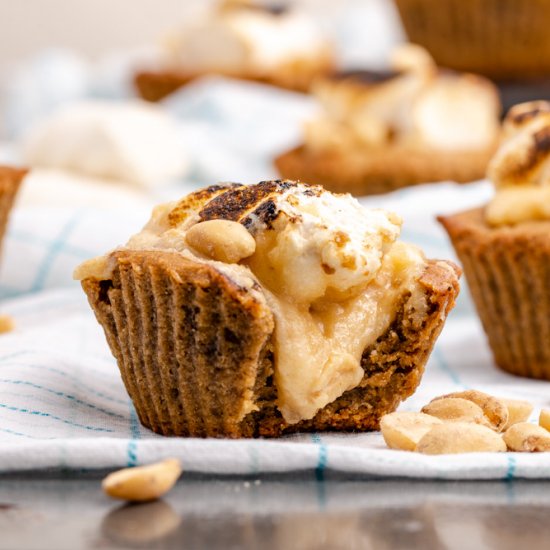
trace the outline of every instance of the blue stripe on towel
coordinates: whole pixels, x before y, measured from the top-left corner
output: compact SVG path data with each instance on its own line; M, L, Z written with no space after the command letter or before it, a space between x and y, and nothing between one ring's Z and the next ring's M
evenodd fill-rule
M324 481L324 473L327 465L328 459L328 448L323 442L319 434L316 433L311 436L312 441L318 445L319 452L318 457L317 465L315 471L316 479L319 481Z
M447 375L451 379L453 383L465 389L469 389L461 380L458 374L455 370L451 368L439 346L436 345L433 354L434 357L437 361L439 369Z
M0 383L5 383L17 385L23 385L48 392L57 396L65 398L72 401L77 404L85 406L109 416L120 419L125 419L125 417L121 415L97 406L91 403L83 401L75 396L37 384L27 381L20 380L0 379Z
M507 454L506 458L507 458L508 465L506 475L506 481L510 481L514 480L515 476L516 466L517 465L516 458L511 454Z
M129 403L130 415L130 426L131 438L128 443L127 448L127 466L129 467L136 466L138 462L137 455L137 441L140 437L139 421L133 404L130 399Z
M64 378L71 380L76 383L79 387L87 392L106 400L117 404L126 405L127 401L122 399L116 398L108 395L82 382L74 376L62 370L52 367L35 364L15 364L18 369L27 368L37 369L41 371L47 371L59 375ZM13 355L24 355L29 352L21 352ZM1 357L0 361L2 361Z
M36 276L29 292L35 292L43 289L45 285L48 276L52 268L56 258L64 249L68 238L83 217L83 211L78 211L75 215L71 217L67 223L63 226L56 239L51 244L49 249L46 254L44 259L38 268Z
M52 241L41 237L32 233L19 230L18 231L12 230L9 234L9 238L16 241L41 247L50 248L53 243ZM83 259L91 258L97 255L97 253L71 244L65 243L63 247L63 252L70 255Z
M0 404L0 408L1 408L15 412L19 412L36 416L47 417L54 420L76 427L92 431L97 431L113 433L111 432L115 431L111 429L85 425L74 422L57 416L50 413L45 412L41 411L17 407L1 403Z

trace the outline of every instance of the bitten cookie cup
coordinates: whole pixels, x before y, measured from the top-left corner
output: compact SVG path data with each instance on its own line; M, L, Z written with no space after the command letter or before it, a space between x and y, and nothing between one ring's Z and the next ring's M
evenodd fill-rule
M4 166L0 166L0 246L2 244L6 230L9 217L16 196L22 181L28 170Z
M404 295L392 325L378 341L364 351L361 362L365 374L360 385L326 406L313 419L290 425L285 422L277 408L277 390L273 381L274 358L272 348L273 316L265 301L242 288L212 267L190 262L176 254L152 252L119 252L115 256L116 265L112 280L84 280L82 284L99 323L103 326L110 348L118 363L124 383L143 425L160 434L197 437L274 437L293 432L327 430L358 431L376 430L383 415L394 410L401 401L412 395L420 382L426 362L459 292L458 273L450 263L430 262L419 280L425 294L428 306L425 315L411 319L411 306ZM243 414L254 406L259 410Z
M438 218L447 231L465 271L465 275L497 365L503 370L516 375L542 379L550 379L550 286L550 222L528 222L513 226L491 227L486 222L483 208Z
M294 432L326 430L361 431L378 429L380 418L413 393L420 382L426 362L458 294L460 270L450 262L425 259L417 248L396 241L401 221L397 216L378 210L366 211L351 196L333 195L319 187L276 180L251 186L233 184L213 186L185 197L182 201L157 207L149 224L126 245L103 257L84 263L75 273L105 334L141 423L159 434L195 437L274 437ZM305 245L300 254L292 247ZM229 239L225 250L220 240ZM231 245L235 254L226 254Z

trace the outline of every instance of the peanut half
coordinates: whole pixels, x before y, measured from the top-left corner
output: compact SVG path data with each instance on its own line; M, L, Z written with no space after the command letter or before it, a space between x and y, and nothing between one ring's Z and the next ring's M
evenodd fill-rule
M488 427L473 423L453 422L435 426L421 438L417 446L416 451L425 454L434 455L476 452L502 452L506 451L506 445L501 436Z
M539 416L539 425L545 429L549 431L550 431L550 410L548 409L542 409Z
M539 452L550 451L550 433L542 427L537 425L525 422L520 422L510 427L504 435L504 440L509 450L520 452Z
M186 232L186 243L201 254L209 258L227 263L236 263L245 258L249 257L255 252L256 244L254 239L244 226L240 223L228 220L217 219L201 222L194 225Z
M414 451L420 439L436 425L442 424L442 421L437 418L423 413L409 412L396 412L383 416L380 422L380 426L383 437L388 447L392 449Z
M480 407L486 417L491 428L498 432L502 431L508 422L509 416L508 410L505 404L500 400L492 396L476 390L467 390L462 392L457 392L436 398L434 400L446 398L462 398L471 401Z
M518 423L527 421L533 410L533 405L527 401L504 398L498 398L507 407L509 415L507 424L504 427L502 431L506 431L511 426Z
M179 460L171 458L151 465L123 469L110 474L102 481L102 487L105 493L111 497L123 500L141 502L155 500L169 491L177 481L181 474L182 469Z
M479 424L487 424L486 418L482 409L472 401L457 397L450 397L448 398L442 398L434 400L422 408L422 412L448 422L471 422Z

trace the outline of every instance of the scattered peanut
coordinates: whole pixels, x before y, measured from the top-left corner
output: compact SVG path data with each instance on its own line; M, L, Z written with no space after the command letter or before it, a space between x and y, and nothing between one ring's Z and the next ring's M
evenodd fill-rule
M503 440L502 437L489 428L478 424L472 423L453 422L435 426L420 439L416 449L420 453L433 455L465 453L474 452L502 452L506 451L506 445Z
M457 392L436 398L436 399L451 398L462 398L473 402L481 408L489 423L490 427L499 432L502 431L508 422L509 413L505 404L500 400L492 396L476 390L465 390L467 391Z
M504 440L509 450L520 452L537 452L550 451L550 433L542 427L537 425L525 422L520 422L510 427L504 435Z
M507 398L497 398L476 390L468 390L437 397L423 407L420 413L411 412L393 413L383 416L380 422L382 434L389 448L423 453L432 455L477 452L503 452L507 450L522 452L550 452L550 409L541 409L538 425L526 422L533 410L533 405L527 401Z
M533 405L527 401L504 398L499 398L500 401L506 405L509 414L507 423L502 430L505 431L514 424L527 421L533 410Z
M0 334L7 333L12 331L15 329L15 325L14 321L12 317L8 315L0 315Z
M186 233L186 240L189 245L198 252L212 259L228 263L236 263L245 258L249 257L255 252L256 244L254 239L244 226L240 223L228 220L216 219L218 220L210 220L198 223L192 226Z
M384 416L381 420L380 425L381 431L384 439L389 448L401 450L413 451L422 437L436 425L442 424L442 421L432 416L426 414L413 412L396 412Z
M448 397L434 400L421 409L422 412L448 422L471 422L479 424L488 424L482 409L473 402L466 399L455 397Z
M550 431L550 410L548 409L542 409L539 416L539 425L548 431Z
M181 466L179 460L171 458L154 464L140 467L128 468L117 471L110 474L103 480L102 487L105 493L114 498L130 501L150 501L158 498L170 490L181 475Z

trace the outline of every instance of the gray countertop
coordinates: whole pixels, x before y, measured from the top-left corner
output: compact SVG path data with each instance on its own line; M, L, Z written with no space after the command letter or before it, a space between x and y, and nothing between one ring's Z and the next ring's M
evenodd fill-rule
M480 482L438 482L395 480L374 480L335 476L329 473L325 479L316 479L313 473L306 472L290 476L274 476L258 478L216 478L186 474L164 500L142 505L126 505L110 500L102 494L100 487L101 474L33 474L0 476L0 549L152 548L231 549L377 549L486 549L534 550L550 548L550 481Z

